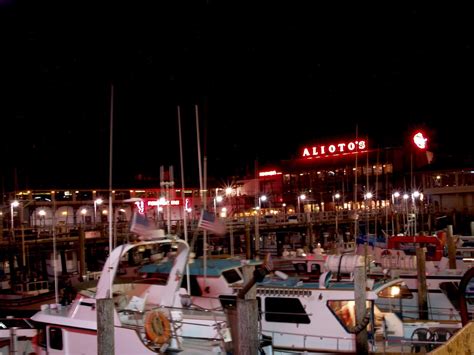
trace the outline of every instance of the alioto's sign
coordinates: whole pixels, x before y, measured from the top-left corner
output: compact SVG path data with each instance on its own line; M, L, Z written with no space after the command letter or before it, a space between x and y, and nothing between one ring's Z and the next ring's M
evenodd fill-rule
M304 147L303 150L302 157L306 158L317 157L326 157L359 152L367 150L367 140L354 140L356 141L342 142L333 144L317 145L309 147Z

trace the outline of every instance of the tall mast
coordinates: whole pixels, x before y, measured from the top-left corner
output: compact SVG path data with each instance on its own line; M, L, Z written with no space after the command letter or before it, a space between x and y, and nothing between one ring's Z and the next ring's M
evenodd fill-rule
M197 141L198 163L199 173L200 189L200 193L203 209L206 210L207 206L206 198L206 194L204 182L204 176L202 170L202 164L200 142L200 129L199 120L198 107L199 106L195 105L196 127ZM206 286L207 264L207 231L203 229L203 256L204 286Z
M354 190L354 195L353 197L354 201L354 209L358 208L357 207L357 203L358 183L358 151L356 148L355 157L355 169ZM356 241L358 232L358 218L357 211L355 211L354 217L354 241ZM356 125L356 142L358 139L358 125Z
M109 212L108 216L109 234L109 254L112 252L113 248L116 244L116 240L113 234L113 227L114 217L112 195L113 188L112 190L113 160L113 120L114 110L113 112L114 106L114 87L112 83L111 87L110 108L110 117L109 140Z
M182 204L183 222L184 238L186 243L188 243L187 215L187 206L185 202L185 191L184 168L183 152L182 143L182 137L181 120L181 116L180 107L178 106L177 108L178 126L180 154L181 183L181 196ZM190 293L190 280L189 267L189 263L186 263L186 283L188 292Z

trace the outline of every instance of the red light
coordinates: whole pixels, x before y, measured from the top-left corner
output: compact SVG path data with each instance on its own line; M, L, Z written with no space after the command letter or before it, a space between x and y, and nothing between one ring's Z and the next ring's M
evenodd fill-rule
M426 149L427 147L427 138L425 138L422 132L417 132L413 137L413 141L415 144L419 149Z

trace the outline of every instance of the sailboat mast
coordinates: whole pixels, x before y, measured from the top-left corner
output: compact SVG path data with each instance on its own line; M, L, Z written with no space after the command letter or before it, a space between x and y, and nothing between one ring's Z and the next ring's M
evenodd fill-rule
M183 205L183 214L184 234L184 238L187 243L188 241L187 218L187 213L185 201L185 191L184 168L183 151L182 142L182 138L181 117L180 108L178 105L177 109L179 137L180 157L181 180L181 194Z
M110 108L110 116L109 139L109 212L108 216L109 236L109 254L112 252L113 248L116 244L116 241L113 235L113 227L114 217L112 199L112 190L113 156L113 120L114 110L113 112L114 106L114 87L112 83L111 87Z
M187 244L188 242L187 216L187 206L185 202L185 191L184 168L183 152L182 143L182 138L181 119L181 115L180 108L178 105L177 109L178 125L179 140L180 156L181 182L181 193L182 205L183 221L184 239ZM190 294L190 282L189 263L186 263L186 288Z
M355 167L354 188L354 197L353 195L354 203L354 209L358 208L357 207L357 202L358 182L358 152L356 149L355 156ZM358 217L357 212L355 209L354 222L354 241L356 240L358 232ZM356 142L358 139L358 125L356 125Z
M206 199L206 195L202 170L201 161L200 135L200 128L199 121L198 106L195 104L196 126L197 141L198 163L199 173L200 189L200 193L203 209L206 210L207 206ZM203 234L203 258L204 282L204 286L206 285L207 267L207 233L204 229Z
M370 191L370 185L369 187L370 182L369 177L369 154L367 151L366 156L366 182L365 201L366 221L366 226L365 230L366 238L366 243L368 243L368 240L370 232L370 212L370 204L369 197L372 195L369 195Z
M55 194L53 194L52 197L53 206L52 217L52 222L53 230L52 228L53 244L53 265L54 281L55 299L55 303L59 305L59 289L58 280L57 259L57 254L56 233L56 201Z

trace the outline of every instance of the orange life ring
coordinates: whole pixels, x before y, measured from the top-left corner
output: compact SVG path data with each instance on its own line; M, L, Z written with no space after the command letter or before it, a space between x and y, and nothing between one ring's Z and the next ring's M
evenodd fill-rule
M159 311L152 311L147 314L145 321L145 325L144 325L147 338L151 341L158 345L166 344L169 340L171 335L171 330L170 323L168 319L165 314Z

